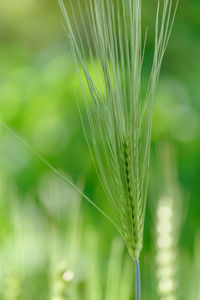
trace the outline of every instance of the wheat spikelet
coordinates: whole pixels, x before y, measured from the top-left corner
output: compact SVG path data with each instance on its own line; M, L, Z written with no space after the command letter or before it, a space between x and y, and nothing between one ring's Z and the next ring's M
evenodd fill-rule
M176 152L171 143L165 141L159 144L155 164L154 176L158 179L156 183L156 187L152 187L152 201L154 198L155 204L155 208L152 210L155 222L155 268L157 280L157 290L160 300L171 299L175 300L180 298L180 261L180 256L181 254L179 244L180 241L181 227L187 212L187 199L184 194L184 191L179 182L178 175L178 171L176 167ZM157 187L158 184L159 190Z
M141 98L142 78L141 74L145 47L142 41L142 27L141 23L142 9L141 0L114 1L92 0L85 1L86 18L82 12L79 0L71 2L70 8L66 10L63 1L59 0L66 22L66 29L73 52L75 62L82 86L88 120L88 124L83 123L84 130L88 144L99 178L106 193L113 205L119 230L125 241L132 258L138 259L142 248L148 177L152 115L152 109L155 91L159 76L162 61L169 38L175 14L176 7L172 9L173 0L164 0L162 6L162 13L159 3L156 16L155 43L152 66L149 76L149 82L145 98ZM73 7L76 3L79 8L79 19L75 14ZM74 28L72 28L69 15L72 16ZM91 139L86 133L89 125ZM87 65L90 58L92 68ZM74 30L78 33L75 36Z
M67 268L67 264L63 261L62 261L58 263L52 268L51 285L51 294L50 299L53 300L63 300L67 299L68 292L70 288L70 283L73 279L74 275L73 271Z
M130 150L129 139L124 139L124 141L122 149L123 156L124 172L124 178L126 190L125 189L127 200L127 207L128 215L130 219L129 224L132 231L131 237L132 235L133 239L127 239L126 241L131 257L139 258L139 256L142 246L143 226L142 213L141 208L142 210L142 205L140 197L140 193L138 191L138 197L136 200L133 198L135 185L137 184L139 189L139 182L134 184L132 184L134 179L131 174L131 161Z

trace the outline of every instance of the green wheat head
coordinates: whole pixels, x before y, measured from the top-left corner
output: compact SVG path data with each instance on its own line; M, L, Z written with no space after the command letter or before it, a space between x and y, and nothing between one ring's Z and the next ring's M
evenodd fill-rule
M142 43L142 27L141 23L142 9L142 0L121 0L116 1L108 0L91 0L85 1L86 16L81 10L80 0L72 1L78 8L80 16L77 20L70 0L70 14L66 11L63 1L59 0L66 22L66 28L71 45L77 69L80 75L91 137L85 135L101 182L108 197L111 201L116 214L117 226L127 245L131 258L138 259L142 248L148 177L153 102L160 71L162 61L170 35L177 5L173 8L173 0L163 0L161 6L158 2L155 30L155 44L151 71L149 75L149 81L145 97L140 96L143 84L141 75L146 37ZM73 30L69 15L71 15L75 26ZM88 67L88 56L93 68ZM85 123L83 128L86 134Z

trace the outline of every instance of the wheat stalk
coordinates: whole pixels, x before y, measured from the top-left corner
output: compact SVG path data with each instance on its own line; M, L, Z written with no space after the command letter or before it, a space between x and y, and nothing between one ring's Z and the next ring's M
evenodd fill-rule
M155 43L152 67L149 77L149 81L145 98L141 98L142 78L141 74L143 62L144 46L142 40L142 27L141 23L142 9L141 0L114 1L110 0L89 0L85 3L87 18L84 17L79 0L76 1L80 16L80 23L78 24L71 0L70 0L71 14L77 35L75 35L69 16L69 12L66 11L63 0L58 0L66 21L66 29L73 52L75 62L81 81L92 142L89 142L85 123L83 122L84 130L89 147L99 178L106 193L113 205L119 230L128 248L130 256L136 261L136 272L139 277L139 259L142 248L149 168L150 144L152 121L152 107L162 61L170 35L178 3L172 10L173 0L164 0L162 6L162 12L158 1L155 30ZM135 299L140 299L140 284L137 280L138 294ZM88 54L92 64L92 71L87 63L88 58Z

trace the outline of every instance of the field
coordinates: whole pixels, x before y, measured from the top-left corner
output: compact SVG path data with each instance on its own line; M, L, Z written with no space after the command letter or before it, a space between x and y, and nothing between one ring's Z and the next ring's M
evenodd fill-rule
M0 2L0 118L1 124L0 133L0 299L5 300L127 300L134 299L134 264L128 254L127 247L114 226L71 185L67 181L72 181L79 190L110 216L114 218L113 209L103 189L95 169L85 137L79 112L80 107L85 121L84 101L79 77L73 62L73 55L66 32L62 13L57 1L8 0ZM168 46L164 57L154 102L152 127L150 168L145 221L143 247L140 258L141 270L141 300L198 300L200 296L200 156L200 17L200 0L180 1ZM142 7L143 41L147 25L148 29L142 79L146 83L152 60L156 7L154 0L145 0ZM80 9L74 0L74 10L77 16ZM83 14L86 18L84 1L80 1ZM66 10L70 10L70 1L65 1ZM92 70L93 64L88 60L88 68ZM72 26L77 36L76 25L72 21Z

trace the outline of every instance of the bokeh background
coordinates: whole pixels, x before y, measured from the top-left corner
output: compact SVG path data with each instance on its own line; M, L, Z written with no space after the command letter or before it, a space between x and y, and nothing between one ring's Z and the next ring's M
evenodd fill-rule
M47 166L9 130L1 125L0 132L0 299L38 299L62 300L67 299L111 300L134 299L133 281L134 266L128 256L122 240L112 225L76 192ZM165 56L155 102L153 122L151 168L143 252L141 258L142 280L142 299L154 299L173 300L177 299L194 300L200 298L200 121L200 0L180 0L178 12L167 52ZM80 84L76 73L59 6L56 0L7 0L0 2L0 119L5 123L53 166L70 179L99 206L110 214L110 209L95 172L85 140L74 94L75 90L81 103ZM155 17L154 0L143 1L143 19L144 27L149 26L146 53L145 66L150 66L154 35L153 28ZM85 1L80 1L84 11ZM65 0L67 9L70 1Z

